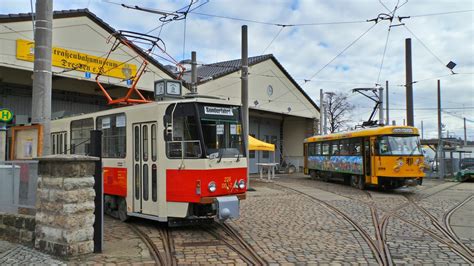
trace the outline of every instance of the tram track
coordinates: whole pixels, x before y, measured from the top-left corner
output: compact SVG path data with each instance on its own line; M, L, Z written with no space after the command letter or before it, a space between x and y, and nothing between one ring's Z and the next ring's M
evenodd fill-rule
M176 261L173 256L174 252L174 246L172 238L170 232L170 228L163 228L159 226L155 226L154 229L158 230L161 240L163 246L162 251L160 249L152 238L140 228L140 226L133 224L128 224L129 226L138 236L145 244L149 250L151 255L154 260L156 265L169 265L173 266L177 265Z
M387 258L385 255L385 251L383 250L384 246L379 243L373 240L369 233L360 225L356 221L340 210L336 207L320 199L309 194L289 186L287 186L280 184L275 184L275 185L288 189L297 193L303 195L324 206L331 211L341 217L347 222L359 233L371 250L374 255L376 260L378 264L383 265L392 265L392 262L387 260Z
M449 237L442 238L435 232L396 214L397 212L413 203L430 197L458 185L458 183L440 189L436 188L441 185L439 185L421 190L422 191L434 189L435 191L431 193L417 197L412 197L410 202L406 195L401 195L408 201L389 210L385 210L375 206L372 195L369 191L359 191L366 195L364 200L331 191L326 189L321 189L323 190L364 204L370 208L371 216L375 231L375 241L373 241L369 234L361 226L354 222L350 222L351 218L340 210L330 204L296 189L280 184L276 185L289 189L309 197L332 209L336 209L335 212L342 215L364 238L381 265L393 265L393 261L391 255L386 239L386 234L390 218L393 217L413 226L426 233L438 242L448 247L466 261L470 263L474 263L472 252L453 232L449 233ZM449 219L453 212L473 198L474 196L470 196L462 202L455 206L443 217L445 224L449 224ZM380 209L386 212L379 220L377 211ZM448 234L450 227L445 225L445 234ZM423 212L426 216L434 218L429 212ZM436 229L444 228L439 225ZM373 246L377 247L374 250Z
M450 232L449 219L447 222L445 217L451 217L452 213L473 198L474 196L470 196L465 199L460 203L456 204L451 210L443 215L444 225L442 225L436 217L411 197L407 195L404 195L410 203L410 204L414 206L428 218L432 224L448 241L443 241L452 249L463 255L462 256L470 262L474 263L473 253L457 236L452 230L452 228Z
M452 228L450 224L450 220L453 213L457 210L463 206L468 202L473 199L474 199L474 196L470 196L463 201L461 203L454 207L446 213L444 214L443 219L444 225L448 232L460 242L464 244L459 238ZM473 250L466 246L471 255L472 257L473 255Z
M243 261L249 265L267 265L268 263L256 252L252 246L248 244L245 240L231 225L223 223L214 223L215 227L205 226L201 226L203 229L219 241L223 242L226 246L238 254ZM237 246L234 244L237 243Z

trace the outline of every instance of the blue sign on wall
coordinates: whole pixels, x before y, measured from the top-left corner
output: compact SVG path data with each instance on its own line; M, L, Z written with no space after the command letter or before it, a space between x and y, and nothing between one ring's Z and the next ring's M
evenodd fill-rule
M85 78L91 79L89 78L91 78L91 73L89 72L85 72Z

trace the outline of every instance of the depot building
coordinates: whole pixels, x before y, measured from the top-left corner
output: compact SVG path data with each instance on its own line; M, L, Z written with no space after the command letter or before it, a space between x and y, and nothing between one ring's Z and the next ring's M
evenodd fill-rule
M102 74L98 80L113 98L119 98L126 94L131 84L131 78L143 64L143 58L149 62L144 73L137 83L138 89L145 99L154 99L154 82L163 79L177 79L178 75L174 68L162 64L133 45L127 46L121 45L108 54L116 44L111 36L116 30L86 9L77 10L55 11L53 16L52 85L52 119L103 110L117 107L107 104L107 100L95 79L102 66ZM257 163L274 162L299 170L303 165L303 138L316 134L319 114L319 108L289 74L274 56L270 54L249 57L249 80L250 134L258 139L275 144L276 152L260 151L251 151L250 156L250 172L257 172ZM34 46L31 14L2 14L0 18L0 109L8 109L15 116L6 126L29 125L31 121ZM197 90L199 94L240 100L240 59L221 62L212 62L199 65ZM182 78L185 85L189 88L190 72L186 72ZM0 144L6 147L8 155L8 142ZM189 89L183 88L183 93L188 93Z

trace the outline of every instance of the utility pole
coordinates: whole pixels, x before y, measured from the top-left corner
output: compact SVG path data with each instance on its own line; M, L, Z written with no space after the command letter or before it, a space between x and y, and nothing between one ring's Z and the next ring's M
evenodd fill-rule
M324 110L324 133L325 135L328 134L328 129L327 125L328 121L328 110L327 112L328 107L326 103L325 105Z
M191 60L191 83L192 81L191 88L191 94L197 94L197 66L196 51L192 51Z
M413 101L413 88L412 65L412 59L411 42L411 38L406 38L405 41L406 55L405 53L406 69L406 97L407 119L407 125L410 126L414 126L414 122Z
M249 147L248 143L249 133L249 115L248 92L248 42L247 25L243 25L241 31L242 38L241 49L242 49L241 54L241 93L243 124L243 131L245 152L247 163L247 189L249 189L250 182L249 171Z
M421 120L421 139L424 139L424 131L423 124L423 120Z
M387 79L386 84L386 125L390 125L389 112L389 83Z
M383 88L381 87L379 87L379 119L379 125L383 125L384 123L384 115L383 98Z
M464 146L467 146L467 136L466 123L466 119L465 117L463 118L464 124Z
M440 179L444 179L444 156L443 145L442 136L441 105L441 97L440 84L440 80L438 80L437 83L437 98L438 126L438 148L439 168L438 166L439 175Z
M50 138L51 105L52 97L52 74L51 70L52 66L52 31L53 9L53 0L36 0L36 13L34 37L35 44L34 51L35 56L34 63L33 79L32 100L32 123L42 124L43 128L42 136L43 142L43 148L42 155L49 155L51 143Z
M324 103L324 96L323 89L320 89L320 131L320 135L323 135L324 133L324 114L325 110Z

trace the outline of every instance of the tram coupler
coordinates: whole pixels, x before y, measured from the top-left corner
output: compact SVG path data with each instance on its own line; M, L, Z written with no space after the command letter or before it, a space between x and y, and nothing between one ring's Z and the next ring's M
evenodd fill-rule
M415 178L413 179L405 179L404 181L404 185L407 186L415 186L419 185L419 180Z
M230 219L234 219L239 218L240 214L240 210L239 206L240 202L237 196L226 196L224 197L218 197L215 199L216 209L217 211L216 220L221 221L223 221L230 218Z

